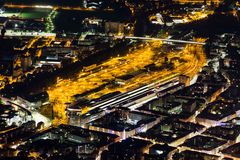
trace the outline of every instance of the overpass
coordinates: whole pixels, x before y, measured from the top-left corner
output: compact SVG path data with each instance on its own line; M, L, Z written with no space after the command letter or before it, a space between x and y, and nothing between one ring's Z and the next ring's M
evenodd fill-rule
M113 36L116 38L123 38L127 39L140 40L156 40L168 42L177 43L193 44L201 45L205 45L207 43L203 42L190 41L184 40L168 39L161 38L149 37L144 37L128 36Z

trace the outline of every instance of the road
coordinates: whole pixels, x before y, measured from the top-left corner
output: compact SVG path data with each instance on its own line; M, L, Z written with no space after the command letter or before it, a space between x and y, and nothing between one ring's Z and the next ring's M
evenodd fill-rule
M211 127L213 126L209 125L205 125L202 129L195 132L192 132L184 137L181 138L169 144L169 145L178 148L173 152L181 152L187 150L207 154L216 156L220 156L221 158L226 157L233 158L233 157L229 155L225 155L222 153L220 151L236 143L236 141L228 140L226 143L211 150L199 150L184 146L181 145L185 142L185 141L194 137L198 135L204 135L203 133ZM207 104L205 104L201 106L197 112L196 110L196 114L187 120L184 120L184 122L188 122L195 123L195 118L200 112L206 108ZM221 92L222 93L226 91L230 85L228 84ZM154 143L158 144L159 143L149 139L145 139L143 140L150 141L153 143ZM226 75L224 75L224 76L229 84L230 83L230 81ZM224 139L214 136L211 135L211 137L216 138L220 140L222 140ZM172 159L172 155L174 154L171 154L169 159ZM213 100L208 103L210 103L213 101L217 100L215 99L213 99ZM140 137L135 137L138 138L142 138ZM219 123L215 125L219 125ZM208 136L210 135L205 135Z
M49 119L41 114L37 111L32 110L28 108L29 106L23 102L18 100L15 100L0 96L1 101L5 104L8 104L14 107L17 107L21 109L22 111L27 113L27 115L31 116L33 121L34 120L36 123L43 122L44 122L45 127L47 127L51 126L51 122L50 119ZM27 118L26 116L25 118Z
M157 98L156 92L161 92L170 87L179 84L179 81L170 78L169 80L164 80L153 83L147 84L143 86L133 90L114 96L110 98L97 103L93 105L94 106L88 110L100 109L104 110L108 107L114 106L116 107L118 106L130 108L132 110L133 110L142 105L153 99ZM200 66L201 66L203 61L204 61L204 57L201 52L200 56L196 56L194 61L189 65L187 71L185 67L179 70L178 69L178 73L184 73L190 76L191 77L193 77L197 70L199 70ZM184 147L177 147L182 144L188 139L201 134L209 128L205 126L203 129L189 134L184 137L179 141L171 143L170 145L176 147L182 151L187 149L190 150L205 153L207 151L199 150L195 150L190 148ZM186 50L182 52L186 54L188 54L184 52L191 50L195 50L198 54L200 52L199 47L195 48L197 47L188 46L190 50ZM207 152L208 153L212 155L223 156L222 154L216 154L219 147L217 148L215 149ZM76 112L81 112L81 109L69 109L69 111ZM194 122L196 115L187 121L191 122ZM225 147L229 146L230 142L228 142L228 143L220 147ZM181 70L185 68L185 71Z
M200 45L204 45L206 44L205 42L191 41L182 40L170 39L161 38L149 37L144 37L128 36L115 36L115 38L120 38L120 39L124 38L126 39L141 40L156 40L168 42L177 43L192 44Z
M90 8L76 7L61 6L57 6L43 5L22 5L10 4L6 3L5 5L4 3L4 7L13 8L17 8L21 9L26 8L35 8L50 9L62 10L81 11L97 11L97 9ZM105 9L105 11L112 11L112 9Z

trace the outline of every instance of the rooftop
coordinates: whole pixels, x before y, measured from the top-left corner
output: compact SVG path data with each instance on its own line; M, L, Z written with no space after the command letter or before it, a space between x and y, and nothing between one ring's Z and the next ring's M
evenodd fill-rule
M225 149L220 152L223 152L224 154L228 154L234 157L239 158L240 158L240 143L235 143L237 144L232 145Z
M202 133L210 136L213 135L213 136L221 138L227 140L236 140L237 136L238 137L240 133L240 127L239 125L227 124L223 124L220 126L212 127L205 131L206 132Z
M219 160L219 157L217 156L207 154L193 151L185 150L187 151L182 151L184 152L174 154L173 159L176 160L193 160L204 159Z
M155 120L156 118L156 117L151 115L137 112L133 111L124 110L120 109L122 110L117 110L106 115L92 122L90 122L90 125L99 127L104 128L110 129L116 131L125 131L123 130L129 131L134 129L144 124L146 124Z
M207 105L206 109L203 110L197 117L206 119L215 120L217 121L222 119L232 114L235 114L239 109L240 111L240 104L238 103L233 102L233 103L221 101L220 100L211 103Z
M123 141L112 144L108 147L108 151L104 151L102 154L102 159L113 159L126 160L134 158L135 159L140 159L140 158L143 154L144 148L145 148L150 145L151 145L151 142L146 141L132 138L127 138L129 139L123 140Z
M164 120L147 131L148 132L138 134L138 136L149 139L159 142L170 143L183 137L193 132L195 132L203 128L203 126L191 123L178 121L179 120L174 120L169 118L169 119Z
M222 140L220 140L216 138L205 136L197 135L199 136L196 136L190 139L186 140L184 144L182 145L185 146L190 147L190 148L198 150L207 150L209 151L222 145L226 143L228 141Z

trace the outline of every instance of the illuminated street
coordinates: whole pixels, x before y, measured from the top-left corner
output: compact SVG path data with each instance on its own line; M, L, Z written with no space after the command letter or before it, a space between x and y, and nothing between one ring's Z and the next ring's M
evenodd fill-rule
M94 11L95 9L88 8L78 7L68 7L58 6L42 5L19 5L9 4L5 4L5 7L14 8L35 8L50 9L56 9L65 10L69 10L84 11Z
M202 11L193 12L189 15L186 15L186 18L183 19L188 23L192 22L193 21L202 20L200 19L208 18L206 17L214 13L212 12L214 11L209 10L206 10Z
M154 42L151 42L147 44L140 49L135 50L125 56L113 58L99 65L94 65L86 67L73 78L71 79L59 79L57 84L47 89L50 97L50 101L54 103L55 119L54 123L66 123L67 121L65 113L65 104L73 102L73 96L77 94L81 94L87 91L91 90L109 82L116 80L116 78L130 73L139 71L148 65L154 63L158 66L162 65L164 61L164 57L161 52L156 52L157 48L160 51L162 44L158 41ZM174 69L163 69L162 71L154 72L148 72L142 73L127 81L123 85L119 86L114 86L108 85L101 90L97 92L87 95L87 98L94 99L92 98L97 98L105 94L111 93L116 91L125 92L133 89L145 84L151 83L169 75L174 74L185 74L188 76L193 77L200 69L206 62L204 54L201 46L187 45L183 51L177 52L170 52L166 54L169 60L177 58L179 61L174 61ZM180 60L185 61L181 63Z
M0 160L16 159L23 160L162 160L236 160L240 159L240 16L240 0L77 0L66 0L56 1L40 0L36 1L28 0L0 0Z

